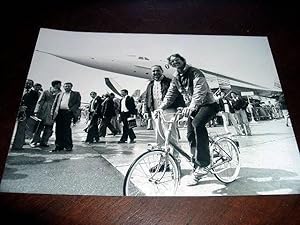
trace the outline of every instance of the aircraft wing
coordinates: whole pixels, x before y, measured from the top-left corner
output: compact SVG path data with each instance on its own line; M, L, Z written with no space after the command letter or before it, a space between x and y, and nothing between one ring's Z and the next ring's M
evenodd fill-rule
M140 78L151 79L151 66L156 65L161 65L164 70L164 75L170 78L172 78L175 70L167 65L166 62L160 61L153 61L146 57L131 56L127 58L109 57L102 57L80 56L71 56L56 54L44 51L36 50L38 52L56 57L62 59L75 63L89 67L102 70ZM209 85L212 88L216 88L231 89L238 92L243 91L253 91L257 95L264 96L268 96L281 93L283 91L278 87L270 88L260 85L239 79L210 71L205 69L199 68L205 75Z

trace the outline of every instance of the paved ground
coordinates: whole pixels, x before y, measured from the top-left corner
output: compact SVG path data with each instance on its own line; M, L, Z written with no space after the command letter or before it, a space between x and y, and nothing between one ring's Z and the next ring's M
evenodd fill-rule
M59 194L113 195L122 195L122 185L124 176L129 166L134 159L146 150L147 144L154 142L154 132L139 128L134 129L137 135L136 144L117 144L120 136L107 135L106 138L102 138L100 143L89 145L82 142L87 134L83 132L84 124L77 124L73 129L74 151L70 153L49 153L50 148L45 149L25 147L25 151L15 152L10 151L0 188L1 192L19 192ZM217 180L214 176L207 176L199 185L191 187L184 185L185 178L184 176L177 192L178 196L247 195L292 194L300 193L300 159L296 141L291 127L285 127L285 120L275 120L273 121L261 121L251 125L253 136L234 137L240 142L241 160L241 169L238 179L229 185L225 185ZM187 175L191 170L191 165L182 158L183 175ZM209 128L211 134L221 135L223 131L222 127ZM187 145L185 137L185 130L181 129L182 138L181 143L183 147Z

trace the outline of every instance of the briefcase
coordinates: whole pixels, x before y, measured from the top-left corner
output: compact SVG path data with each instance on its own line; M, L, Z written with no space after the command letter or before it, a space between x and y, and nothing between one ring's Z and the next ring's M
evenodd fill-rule
M136 118L130 117L127 119L128 123L129 129L136 127L137 127L137 125Z
M42 120L34 116L31 116L27 119L26 124L26 129L25 134L30 138L32 138L34 134L38 129L40 125L41 121Z

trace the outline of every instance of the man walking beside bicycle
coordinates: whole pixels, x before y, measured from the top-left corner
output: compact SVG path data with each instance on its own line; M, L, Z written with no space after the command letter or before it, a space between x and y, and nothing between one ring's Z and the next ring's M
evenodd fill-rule
M160 146L164 144L165 140L164 132L162 132L168 128L162 125L161 121L153 116L153 111L159 108L166 94L172 80L163 75L163 68L159 65L154 65L151 67L152 79L147 86L144 104L144 118L149 119L152 115L152 120L154 121L155 129L156 143ZM164 111L167 117L173 116L173 115L178 107L183 107L185 103L181 95L178 95L174 102L168 106L168 108ZM178 131L172 128L172 133L171 135L176 144L178 141ZM156 166L152 168L149 170L153 173L156 169ZM178 155L176 151L172 154L176 157ZM163 170L163 164L160 169Z
M210 89L203 73L198 69L187 64L185 58L178 54L172 54L168 59L169 64L178 70L175 73L167 93L163 101L159 107L162 110L167 108L174 102L178 95L182 95L184 99L186 106L183 110L184 116L188 117L187 128L187 137L194 160L202 166L196 167L191 175L190 174L188 185L196 185L202 177L208 173L210 162L210 155L208 133L205 124L216 114L218 107L216 102Z

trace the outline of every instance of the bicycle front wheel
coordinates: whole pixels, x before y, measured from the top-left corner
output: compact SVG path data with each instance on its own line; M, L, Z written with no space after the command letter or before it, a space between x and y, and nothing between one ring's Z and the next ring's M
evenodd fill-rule
M234 181L237 177L239 173L240 169L240 164L239 151L237 146L231 139L224 137L223 137L214 142L212 146L213 152L213 159L212 157L213 162L213 166L212 170L216 178L222 182L226 183L230 183Z
M175 194L178 186L179 180L179 172L177 164L173 156L161 150L155 150L153 151L145 152L136 159L131 165L127 172L124 180L123 189L123 194L126 196L171 196Z

